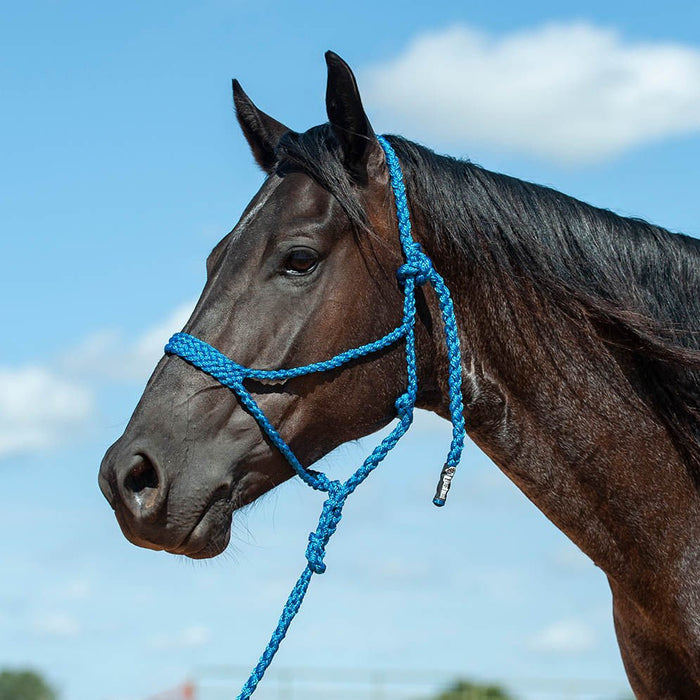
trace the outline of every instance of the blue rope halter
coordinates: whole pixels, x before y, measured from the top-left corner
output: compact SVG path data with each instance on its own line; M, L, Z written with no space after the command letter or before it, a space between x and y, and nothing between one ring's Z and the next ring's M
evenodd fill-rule
M384 151L396 204L399 235L406 262L397 269L397 276L404 289L403 317L400 325L378 340L343 352L328 360L288 369L266 370L247 368L236 363L205 342L185 333L175 333L165 347L165 352L179 356L211 376L235 392L241 405L253 416L268 439L284 456L297 474L311 487L327 494L316 530L310 534L306 554L307 564L289 596L277 626L259 661L236 699L247 700L252 695L277 651L302 603L313 574L322 574L327 569L324 561L326 545L338 526L346 499L380 463L412 424L418 386L417 381L415 338L416 287L430 282L437 296L444 325L448 364L449 405L453 429L450 447L433 502L437 506L444 506L451 481L461 457L465 435L461 386L461 358L456 319L450 293L441 276L434 268L430 259L412 238L410 217L404 181L399 161L387 138L377 136ZM395 402L398 423L373 451L360 467L344 482L329 479L324 473L304 467L244 386L244 379L271 380L284 380L313 373L331 370L392 345L402 339L406 342L407 389Z

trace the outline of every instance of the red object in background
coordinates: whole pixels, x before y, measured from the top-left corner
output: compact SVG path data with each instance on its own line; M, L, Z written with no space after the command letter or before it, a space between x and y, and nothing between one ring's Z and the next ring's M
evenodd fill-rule
M195 700L195 685L191 682L187 681L173 689L151 696L150 700Z

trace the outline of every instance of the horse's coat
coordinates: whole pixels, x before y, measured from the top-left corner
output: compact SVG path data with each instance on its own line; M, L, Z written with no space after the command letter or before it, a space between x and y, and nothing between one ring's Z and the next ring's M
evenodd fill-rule
M635 693L641 699L700 698L700 242L587 205L552 190L491 173L469 163L439 156L402 138L391 137L406 177L416 236L453 292L464 356L463 391L468 433L525 494L607 573L613 594L615 623L623 658ZM256 108L235 83L237 115L255 156L268 177L237 228L211 253L205 290L184 330L209 342L244 365L271 368L304 364L383 335L400 317L401 295L393 273L401 261L383 154L365 115L350 68L330 53L327 106L330 123L297 135ZM217 555L229 541L231 512L293 475L283 459L272 450L230 393L174 356L160 362L122 438L109 449L102 466L100 483L127 537L139 545L200 557ZM342 370L290 380L281 386L250 385L263 409L306 466L341 443L365 435L390 421L404 382L401 349L391 348ZM447 417L444 355L436 298L428 292L418 295L418 405ZM301 249L316 262L307 273L294 271L294 254Z

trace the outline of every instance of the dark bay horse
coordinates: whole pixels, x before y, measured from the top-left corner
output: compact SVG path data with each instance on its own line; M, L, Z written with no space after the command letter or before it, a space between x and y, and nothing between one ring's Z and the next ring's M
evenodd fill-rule
M468 433L519 488L607 574L613 594L615 624L625 666L638 699L700 699L700 241L593 207L555 191L484 170L473 164L438 155L398 136L389 138L403 167L416 236L448 284L454 299L463 354L463 395ZM324 359L384 335L400 319L402 295L394 273L402 261L384 156L364 111L353 74L341 58L328 53L327 123L297 134L257 108L234 80L236 114L255 158L268 177L238 223L208 256L206 286L185 329L243 365L264 368L290 367ZM176 356L165 356L157 367L123 436L109 450L100 469L100 484L127 538L137 545L202 558L218 555L228 543L233 512L292 476L293 472L228 389ZM391 422L406 380L400 343L331 372L290 379L282 384L246 382L267 415L305 466L311 464L340 444L366 435ZM436 297L427 289L418 293L418 405L447 418L446 359Z

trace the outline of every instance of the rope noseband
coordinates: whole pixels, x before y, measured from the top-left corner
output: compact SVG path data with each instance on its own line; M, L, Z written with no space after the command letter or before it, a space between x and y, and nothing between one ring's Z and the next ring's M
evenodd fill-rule
M400 241L406 262L397 269L397 277L404 290L403 315L401 324L378 340L343 352L328 360L288 369L264 370L248 368L236 363L205 342L185 333L175 333L165 347L165 352L179 356L234 391L240 403L255 419L272 444L280 451L303 481L313 488L327 494L316 530L310 534L306 554L307 564L289 596L277 626L259 661L236 699L247 700L252 695L277 651L303 601L313 574L322 574L327 569L324 560L327 544L342 516L342 509L348 497L380 463L406 432L412 423L418 387L415 339L416 304L415 297L416 287L428 283L432 285L436 293L444 325L448 365L449 406L452 425L452 441L433 502L437 506L444 505L451 481L461 457L465 435L461 386L461 356L452 299L443 279L434 268L430 259L412 238L410 217L404 181L399 161L386 137L378 136L378 140L384 150L395 200ZM329 479L323 472L305 468L265 415L244 385L244 379L284 380L313 373L331 370L392 345L402 339L405 343L407 389L395 401L398 423L365 460L363 464L344 482Z

